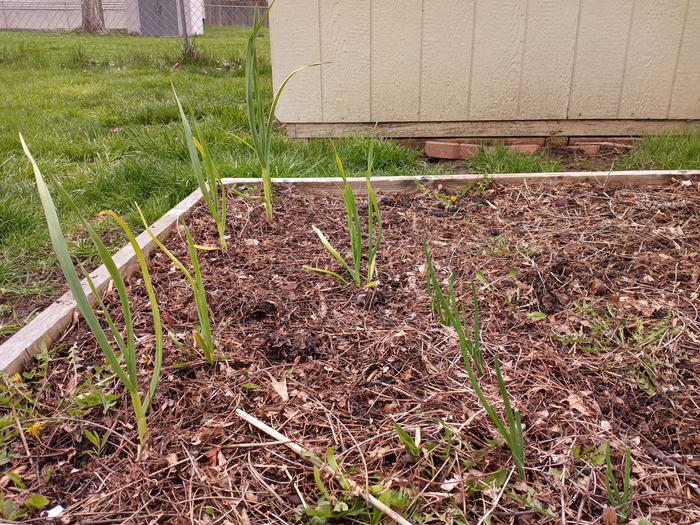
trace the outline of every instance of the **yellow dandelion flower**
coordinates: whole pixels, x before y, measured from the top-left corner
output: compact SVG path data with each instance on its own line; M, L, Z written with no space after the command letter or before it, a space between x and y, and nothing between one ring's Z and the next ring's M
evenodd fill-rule
M22 377L19 373L15 373L12 377L12 379L16 382L20 382L22 381Z
M46 427L45 423L36 422L26 429L26 433L35 438L39 438Z
M453 203L455 203L457 200L457 196L455 195L451 195L450 197L450 201Z

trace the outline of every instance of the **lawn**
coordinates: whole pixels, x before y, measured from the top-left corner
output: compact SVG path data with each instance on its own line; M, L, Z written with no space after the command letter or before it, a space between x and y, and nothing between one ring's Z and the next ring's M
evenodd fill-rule
M182 58L178 39L118 35L54 34L18 32L0 32L0 74L3 80L0 103L3 120L0 129L0 305L0 325L9 322L16 313L22 319L35 307L46 303L63 285L54 278L56 265L48 243L48 236L29 165L21 152L17 133L21 130L46 175L60 179L88 218L107 207L124 214L135 228L138 222L132 203L138 201L149 220L154 220L197 187L190 170L187 152L170 83L176 87L186 107L197 120L225 177L257 176L255 158L229 134L246 130L242 60L247 28L208 28L206 34L195 41L202 54L199 61L174 67ZM329 141L288 142L280 131L274 143L274 176L287 177L334 175L335 169ZM376 174L439 173L441 169L426 163L417 152L388 141L376 141ZM366 169L367 138L337 141L338 149L351 173ZM59 202L59 210L73 243L74 253L92 264L93 250L76 226L76 218ZM269 46L266 37L261 45L265 64L264 79L269 83ZM15 312L12 305L20 296L31 303Z
M247 29L210 27L194 42L200 53L196 60L182 55L179 38L57 33L0 32L0 110L3 116L0 131L0 327L15 320L21 324L33 310L46 304L63 288L51 250L32 175L20 147L17 133L21 130L46 175L61 180L83 212L106 235L110 228L95 216L101 209L111 208L126 216L132 227L139 227L132 203L138 201L150 221L157 218L195 188L170 83L176 87L191 115L196 118L224 177L257 176L255 159L230 133L243 133L247 126L242 65ZM376 175L439 174L456 168L428 163L416 151L390 141L358 138L335 141L349 174L363 173L368 145L374 141ZM329 140L288 141L282 131L276 133L273 148L273 176L292 177L335 175L335 168ZM649 137L616 167L620 168L697 168L700 163L700 133L679 137ZM545 155L525 156L500 149L485 150L465 168L480 173L560 170L560 162ZM58 206L75 255L89 266L95 264L94 251L78 227L76 218L60 200ZM261 42L265 79L270 84L269 45L266 37ZM123 242L118 236L108 236L115 248Z

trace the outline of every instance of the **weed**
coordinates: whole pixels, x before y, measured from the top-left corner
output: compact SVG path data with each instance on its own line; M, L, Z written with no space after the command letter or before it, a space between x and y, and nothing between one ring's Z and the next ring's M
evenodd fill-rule
M362 273L363 227L357 207L356 200L352 187L347 178L343 164L337 152L335 154L337 166L343 181L342 194L346 211L347 226L351 244L352 267L346 260L331 244L319 228L312 226L313 230L329 253L336 259L350 276L356 286L363 286L367 288L375 286L379 282L374 279L376 268L376 262L382 237L382 223L377 199L371 184L371 175L373 167L374 150L371 145L368 155L366 182L368 196L367 227L367 267L366 274L363 279ZM333 276L345 284L349 284L348 280L336 272L320 268L305 266L305 269Z
M138 363L135 348L135 337L133 320L124 281L111 255L97 233L87 222L83 221L84 225L112 279L120 300L126 335L125 339L116 326L90 276L86 274L87 281L93 294L101 308L112 335L121 354L121 358L117 356L91 306L74 266L63 234L54 203L46 183L21 134L20 139L25 153L33 167L39 194L46 218L50 236L56 254L72 294L86 322L92 331L112 370L129 392L137 424L140 446L144 446L147 429L146 415L160 378L161 367L163 358L163 343L162 328L158 306L144 255L132 231L119 215L111 211L104 212L115 220L124 232L136 255L151 308L155 339L154 365L148 389L143 398L139 392L138 379ZM70 196L58 185L65 199L72 204ZM122 359L126 364L126 370L121 366Z
M394 426L398 436L405 445L406 449L413 458L415 460L419 459L421 455L420 438L420 427L417 427L416 432L416 438L412 437L398 422L394 422Z
M444 193L440 191L441 187L438 187L438 191L434 191L429 188L422 182L418 180L416 182L416 187L427 196L444 202L444 208L449 209L456 207L459 200L469 193L478 193L484 191L491 185L493 178L491 174L486 174L477 181L463 186L453 193Z
M12 334L19 329L19 325L17 323L11 322L12 323L0 324L0 337L6 336Z
M608 500L611 505L617 508L617 514L624 519L628 517L631 511L630 503L631 499L630 477L631 475L631 454L630 447L626 447L624 457L624 464L622 476L622 491L619 487L612 463L610 442L608 441L605 446L605 462L606 464L605 477Z
M48 505L49 501L45 496L38 494L31 494L22 500L22 503L17 503L8 497L0 496L0 517L6 520L17 521L22 520L27 517L32 510L38 510L42 509Z
M206 361L210 364L214 363L215 346L208 304L195 243L188 227L184 224L182 225L186 236L188 251L194 274L194 276L177 257L165 247L148 225L143 213L137 205L138 211L146 230L151 238L160 249L176 266L182 272L193 291L196 309L199 321L199 330L193 331L193 337L196 344L201 349Z
M633 354L635 358L632 362L625 365L630 382L643 390L650 396L655 394L657 390L656 368L658 362L655 356L659 349L681 331L681 326L673 326L670 314L666 318L655 320L630 319L622 316L611 303L604 308L596 308L589 304L575 303L575 307L585 319L577 330L562 334L557 334L557 338L563 343L572 345L575 349L585 353L624 352Z
M111 431L106 431L102 434L94 432L86 428L82 429L83 434L92 445L92 449L84 451L87 454L101 456L104 452L108 444Z
M379 524L383 516L380 510L369 506L364 500L353 495L351 491L351 484L346 476L342 472L335 457L333 448L328 448L326 455L326 464L331 471L337 475L342 491L339 495L332 493L323 481L321 467L314 466L314 477L317 487L321 493L314 506L303 507L303 513L310 517L309 523L315 525L334 523L345 518L356 518L360 522L375 525ZM381 502L391 508L405 508L410 502L411 492L408 488L395 490L378 483L369 487L369 492Z

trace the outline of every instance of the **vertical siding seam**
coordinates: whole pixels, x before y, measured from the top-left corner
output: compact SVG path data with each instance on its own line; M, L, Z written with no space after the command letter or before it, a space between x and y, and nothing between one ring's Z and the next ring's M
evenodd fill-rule
M419 53L419 66L418 89L418 97L417 120L420 121L421 119L422 93L423 62L423 48L424 42L423 43L424 32L424 20L425 0L421 0L421 23L419 40L420 44Z
M369 120L374 122L373 113L373 46L373 21L372 23L373 15L373 4L372 0L370 0L369 5L369 92Z
M317 0L318 29L319 55L319 62L323 62L322 28L322 19L321 0ZM324 115L324 102L323 79L323 72L324 66L320 64L319 69L320 99L321 122L325 122Z
M629 55L629 50L631 38L631 32L633 24L635 9L635 0L631 0L631 5L630 20L628 26L627 40L626 45L622 72L622 76L620 84L620 88L618 96L616 116L618 118L620 118L620 110L621 106L622 96L624 89L627 66Z
M471 106L472 84L473 69L474 59L475 43L476 21L476 12L477 4L478 0L473 0L472 19L472 28L471 49L470 53L469 74L468 84L467 105L467 120L469 120L471 116Z
M67 2L64 0L64 5L65 9L67 29L69 29L71 27L69 10L68 7ZM3 7L3 12L4 10L4 5ZM7 27L8 27L9 30L9 24Z
M517 100L515 118L519 120L520 116L522 90L523 77L524 69L524 63L527 39L528 27L529 4L529 0L525 0L525 11L523 35L522 49L521 54L520 65L519 80Z
M570 118L570 107L572 96L574 84L575 67L576 63L576 58L578 50L578 45L580 33L582 6L583 0L579 0L578 9L576 32L573 54L572 64L569 83L569 91L565 115L566 120Z
M670 89L668 105L666 115L666 119L670 118L670 112L672 104L677 74L680 55L683 44L686 27L687 20L690 0L686 0L685 12L678 45L678 48L675 61L674 70Z

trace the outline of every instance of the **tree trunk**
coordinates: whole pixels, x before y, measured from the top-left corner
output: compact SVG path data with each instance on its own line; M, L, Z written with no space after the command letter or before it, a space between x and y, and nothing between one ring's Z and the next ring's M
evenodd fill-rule
M102 5L102 0L81 0L82 16L81 30L93 33L102 33L106 30Z

